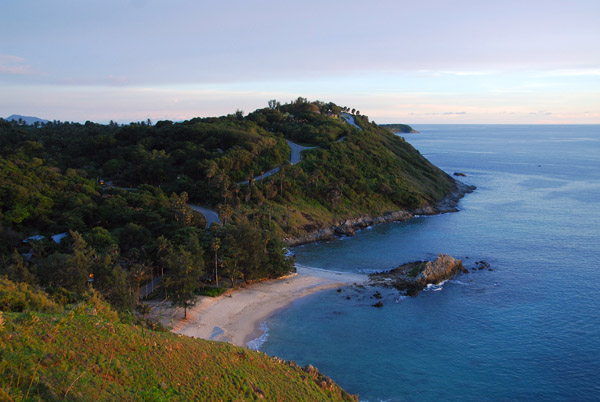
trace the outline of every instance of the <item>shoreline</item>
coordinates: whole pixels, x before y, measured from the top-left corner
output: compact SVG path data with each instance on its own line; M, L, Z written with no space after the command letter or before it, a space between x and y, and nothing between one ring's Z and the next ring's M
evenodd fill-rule
M360 283L369 283L369 275L330 271L296 266L297 272L281 278L254 283L238 289L231 289L217 297L199 296L195 306L188 309L188 319L183 319L183 309L173 307L167 302L152 303L153 311L151 316L166 327L171 327L171 332L202 339L226 342L249 349L248 343L264 336L265 332L263 323L269 318L286 308L296 300L324 290ZM457 205L459 200L467 194L473 192L476 188L456 180L456 186L446 197L435 205L413 210L403 210L390 212L375 218L368 216L345 220L342 224L317 231L302 237L284 240L290 246L297 246L324 240L330 240L341 235L352 236L357 230L383 223L408 220L418 215L435 215L458 211Z
M183 309L171 307L169 303L155 303L152 316L166 326L172 326L171 332L203 339L227 342L247 348L249 342L262 336L264 332L261 328L261 324L270 317L289 306L294 301L320 291L365 282L369 279L367 275L323 271L304 267L297 267L297 273L281 278L252 284L240 289L229 291L218 297L199 296L196 305L188 310L188 318L183 320Z
M374 217L369 215L346 219L339 224L317 230L302 236L294 238L292 237L285 238L284 241L288 246L293 247L323 241L329 241L341 236L353 236L356 231L380 224L398 221L406 221L416 216L424 216L438 215L451 212L458 212L458 202L467 194L471 193L476 190L475 186L469 185L455 179L455 187L440 201L433 206L427 206L410 210L402 210L387 212L382 215Z

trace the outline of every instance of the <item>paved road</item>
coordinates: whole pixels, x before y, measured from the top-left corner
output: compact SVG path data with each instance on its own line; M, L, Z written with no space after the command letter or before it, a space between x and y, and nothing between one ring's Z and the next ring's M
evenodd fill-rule
M308 147L299 145L288 140L286 140L291 149L290 162L293 165L301 161L301 152L305 150L319 148L317 147Z
M301 152L308 149L314 149L319 147L308 147L299 145L288 140L286 140L291 149L290 160L290 164L292 165L296 164L301 161ZM280 167L276 167L266 172L263 174L259 175L254 178L255 181L259 181L272 175L279 172L281 169ZM236 183L240 185L247 184L249 181L246 180Z
M290 160L290 164L293 165L299 163L302 157L301 152L305 150L319 148L317 147L312 147L302 146L291 141L286 140L291 149ZM218 213L212 210L192 204L188 204L189 207L198 212L204 215L207 221L207 229L214 222L221 224ZM259 181L272 175L278 173L281 169L280 167L276 167L254 178L255 181ZM347 114L342 114L342 117L350 124L356 127L360 130L362 129L356 125L352 116ZM240 185L247 184L247 180L236 183ZM343 141L346 137L342 137L337 141Z
M341 113L341 117L349 124L357 128L362 131L362 128L360 127L356 124L353 116L347 113Z
M200 213L205 216L207 222L207 226L205 227L209 228L213 222L214 223L221 224L221 222L219 218L218 213L212 210L193 204L187 204L188 206L189 207L195 211Z

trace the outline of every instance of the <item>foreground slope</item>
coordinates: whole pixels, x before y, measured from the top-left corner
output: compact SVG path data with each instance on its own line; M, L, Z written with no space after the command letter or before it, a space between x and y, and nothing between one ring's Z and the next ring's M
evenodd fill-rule
M45 293L37 291L27 285L0 279L0 400L51 400L188 401L194 400L213 401L229 400L332 401L356 400L311 367L304 370L292 363L288 364L276 358L223 343L200 340L165 332L159 332L120 322L115 312L93 294L78 304L65 309L49 299Z

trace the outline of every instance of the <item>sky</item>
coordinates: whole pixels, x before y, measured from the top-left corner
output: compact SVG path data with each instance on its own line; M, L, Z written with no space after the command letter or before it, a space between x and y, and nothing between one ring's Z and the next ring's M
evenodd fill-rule
M195 117L218 116L241 110L247 113L266 106L271 98L285 103L300 96L354 108L378 123L442 124L600 124L600 0L395 0L301 0L101 0L1 0L0 5L0 117L18 114L63 121L127 122L146 120L183 120Z

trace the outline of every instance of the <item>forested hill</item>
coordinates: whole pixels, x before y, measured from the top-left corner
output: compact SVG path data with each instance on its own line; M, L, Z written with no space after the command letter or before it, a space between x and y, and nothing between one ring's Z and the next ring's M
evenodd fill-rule
M325 222L354 214L412 207L440 199L452 184L452 180L431 164L402 139L368 121L367 116L355 115L354 119L360 130L347 123L339 116L343 109L333 103L311 102L301 98L284 106L272 100L271 107L254 111L245 117L241 112L219 118L197 118L181 123L160 121L153 125L143 122L124 125L49 123L37 128L3 121L0 130L0 148L6 164L19 160L21 173L26 174L32 169L45 170L70 182L80 180L93 191L101 190L99 183L89 182L99 178L118 187L135 188L145 184L167 195L186 192L192 201L220 209L225 221L242 213L260 219L271 209L271 222L292 235L301 230L303 219L294 212L303 212ZM12 198L2 203L3 218L26 226L37 215L45 213L46 207L34 207L31 202ZM293 167L288 164L290 149L284 139L320 148L306 152L305 161ZM283 171L262 183L237 184L280 165ZM70 221L53 230L63 231L76 228Z
M414 130L411 126L404 124L381 124L380 126L387 129L393 133L418 133L418 131Z
M192 302L191 292L197 290L200 278L229 286L242 282L283 275L292 269L292 262L285 255L283 237L297 237L352 217L418 207L438 201L453 188L455 181L421 156L410 144L356 112L331 103L311 102L301 98L287 104L270 101L269 106L246 115L239 111L223 117L195 118L178 124L168 121L115 124L50 122L37 127L0 120L0 274L8 272L11 278L80 294L91 280L116 308L128 310L137 299L137 287L160 273L159 289L175 289L170 298L187 293L180 305ZM223 225L206 232L204 218L187 207L188 202L207 206L219 212ZM302 162L290 164L290 147L286 140L312 148L303 152ZM192 266L192 272L180 273L181 266ZM275 168L281 169L268 177L266 173Z
M168 121L115 124L52 122L34 125L0 119L0 278L5 288L0 293L0 326L1 350L0 375L4 380L0 394L15 400L46 397L88 399L100 394L105 399L134 400L136 395L184 400L190 393L211 392L212 376L192 376L192 386L179 379L187 373L169 371L151 378L143 368L147 363L165 368L166 360L183 363L176 369L191 370L185 356L212 356L218 363L213 366L216 399L259 397L291 380L308 384L309 390L295 387L292 392L313 400L349 397L345 393L313 373L317 384L295 368L276 366L280 373L273 383L264 378L272 373L272 364L258 355L202 342L164 337L130 324L136 321L143 325L149 306L140 300L159 296L186 310L195 303L198 294L214 295L244 283L283 276L294 269L282 239L298 237L348 218L432 205L455 187L454 180L430 163L402 138L375 124L358 112L329 103L311 102L301 98L285 105L271 100L268 107L245 115L239 111L224 117L196 118L178 124ZM191 202L217 210L222 224L206 230L204 217L187 206ZM112 311L102 320L103 305L85 306L99 294L119 313L119 320ZM50 305L57 315L21 313L37 302ZM291 145L296 153L300 144L306 147L301 160L290 161ZM109 396L109 383L120 383ZM134 343L124 351L123 339ZM30 289L44 290L42 297Z

